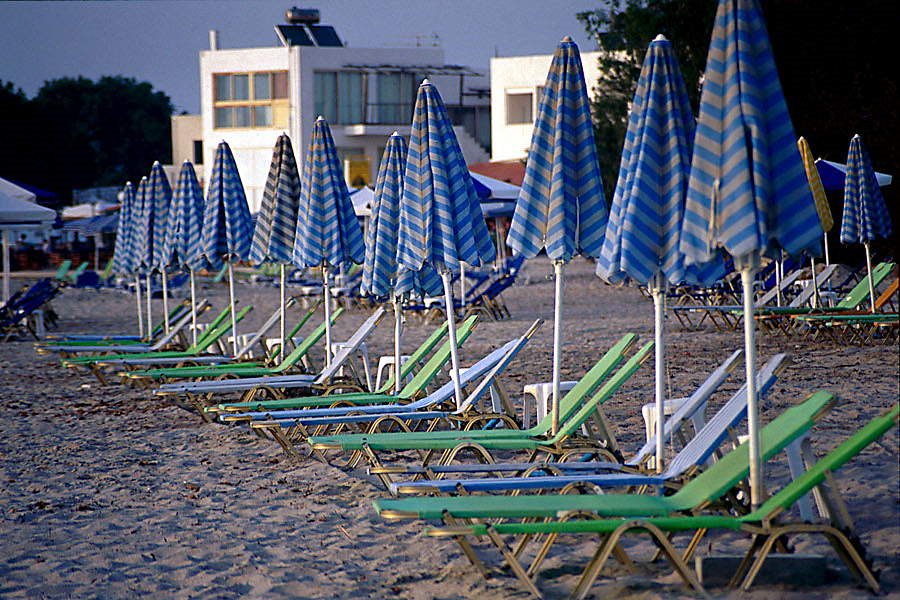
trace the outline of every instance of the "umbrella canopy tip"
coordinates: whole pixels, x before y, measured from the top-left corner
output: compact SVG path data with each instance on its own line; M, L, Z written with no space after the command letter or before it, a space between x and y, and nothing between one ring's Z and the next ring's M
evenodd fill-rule
M853 136L852 140L856 140L861 139L861 136L857 133Z
M562 38L561 43L572 43L573 41L572 37L568 35L567 35Z
M160 162L157 160L155 160L152 166L155 167L160 165Z
M316 118L316 122L324 122L325 120L324 116L323 115L320 115Z
M668 42L668 39L662 34L658 34L654 39L653 41L656 42Z
M422 80L421 86L430 85L431 85L430 79L426 78Z
M391 135L390 137L392 138L397 137L401 137L398 131L395 130Z

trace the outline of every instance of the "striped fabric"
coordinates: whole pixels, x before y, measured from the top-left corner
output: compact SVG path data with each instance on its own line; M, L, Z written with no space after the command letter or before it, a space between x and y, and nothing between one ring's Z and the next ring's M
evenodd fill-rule
M809 251L819 254L823 234L797 146L795 133L783 96L764 21L755 0L720 0L708 55L693 154L681 247L688 262L707 262L718 247L723 247L733 256L738 269L757 265L761 254L776 255L779 248L791 254Z
M203 194L193 166L189 161L185 161L180 171L170 208L165 237L161 250L162 264L168 267L188 267L191 259L199 253L203 220L204 202Z
M425 273L426 295L436 295L442 292L442 282L434 269L427 265L418 273L399 266L397 262L397 253L400 203L403 193L403 176L407 158L407 145L403 137L394 132L387 143L376 179L374 204L366 238L366 252L362 275L361 294L384 298L393 292L402 293L409 292L422 293L422 281L418 274Z
M133 247L130 268L133 273L145 273L146 269L144 265L152 263L152 241L151 237L153 214L150 196L148 178L143 176L135 192L135 201L133 213L134 230L131 240Z
M495 250L485 223L480 203L450 120L439 92L427 79L418 88L406 165L403 195L401 203L398 248L398 262L409 270L418 271L428 263L441 273L458 271L460 261L479 266L495 260Z
M152 255L152 262L149 266L158 271L167 266L164 261L163 253L172 196L172 190L161 164L156 160L152 166L148 183L150 199L153 207L152 220L152 230L148 238L152 243L152 250L148 249L148 256Z
M132 270L134 251L133 241L135 228L134 223L134 215L136 198L135 191L131 182L126 182L122 194L123 199L120 208L114 248L113 263L113 272L120 275L130 274Z
M258 265L266 263L289 264L291 261L298 210L300 187L300 178L290 138L285 134L281 134L276 142L262 200L261 208L257 218L249 258L252 263Z
M566 37L556 49L544 88L535 124L523 182L518 198L507 241L515 252L529 258L536 256L544 248L551 260L567 262L576 254L599 257L608 217L593 134L588 95L578 46Z
M823 231L828 232L834 227L834 221L825 191L812 152L806 139L801 136L797 142L809 186L814 199L815 205Z
M881 238L889 238L892 232L891 220L867 152L859 135L855 135L851 141L847 161L847 169L844 192L844 208L840 236L841 242L846 244L855 243L866 243Z
M217 148L205 204L200 249L191 266L195 268L221 269L225 261L234 262L246 259L249 252L253 226L242 182L230 148L226 142L222 141Z
M292 264L302 269L325 265L333 267L347 266L351 263L362 263L365 256L365 248L359 223L354 211L330 129L325 119L321 116L316 119L302 172L298 214L292 256Z
M708 268L686 267L679 246L690 165L691 149L694 132L694 119L686 89L672 46L662 35L650 44L645 57L629 117L619 174L600 256L597 262L597 274L611 282L618 283L628 277L640 283L650 283L659 272L672 284L684 282L708 284L724 274L723 262L719 260Z

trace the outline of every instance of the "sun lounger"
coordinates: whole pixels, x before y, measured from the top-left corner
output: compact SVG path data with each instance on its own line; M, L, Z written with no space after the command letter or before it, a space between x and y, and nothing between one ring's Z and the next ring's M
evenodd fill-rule
M107 345L119 345L132 343L147 345L147 340L144 336L105 334L57 334L46 336L44 340L35 346L40 347L51 345L68 346ZM186 300L173 307L169 314L169 322L173 322L182 317L190 308L190 302ZM158 338L163 332L165 325L165 318L162 318L151 330L151 340Z

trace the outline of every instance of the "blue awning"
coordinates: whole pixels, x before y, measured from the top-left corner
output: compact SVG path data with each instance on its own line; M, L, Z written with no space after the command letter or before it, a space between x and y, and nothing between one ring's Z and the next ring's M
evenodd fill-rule
M844 188L847 165L821 159L817 159L815 162L823 186L826 191L842 191ZM892 176L887 174L876 172L876 179L880 188L891 184Z

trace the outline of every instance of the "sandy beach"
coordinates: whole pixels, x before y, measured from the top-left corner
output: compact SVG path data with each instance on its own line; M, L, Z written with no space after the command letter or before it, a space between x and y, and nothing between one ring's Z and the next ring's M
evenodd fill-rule
M423 537L420 523L386 523L374 513L371 502L387 493L362 471L348 472L311 460L298 464L285 458L278 446L240 428L208 423L145 390L114 385L102 386L85 371L63 370L55 357L37 356L30 340L0 344L0 598L432 598L529 597L510 574L483 580L451 542ZM898 348L894 346L844 346L762 334L759 345L760 362L779 352L788 352L792 361L762 405L765 422L820 388L836 392L842 402L813 430L813 445L820 455L838 445L848 434L898 401ZM593 264L578 259L569 266L566 282L563 377L577 380L619 336L630 331L652 340L652 304L635 288L609 287L593 275ZM900 597L900 477L898 473L898 433L895 429L836 475L862 539L879 570L887 597ZM461 353L466 364L524 331L537 317L548 321L510 367L502 384L518 403L525 383L550 380L553 286L549 261L528 262L519 283L504 294L513 318L499 322L483 321ZM742 332L685 331L670 317L668 343L670 395L687 395L732 351L742 346ZM67 289L54 305L61 316L59 332L135 333L133 297L119 292ZM693 596L662 562L645 567L634 577L613 562L592 590L594 597L651 598ZM639 448L645 436L639 407L653 398L652 360L604 407L627 454ZM760 587L748 594L711 589L713 597L850 598L865 596L822 540L798 543L797 551L825 554L829 560L828 586L818 588ZM596 545L592 540L570 537L549 558L537 586L550 597L566 597ZM257 306L239 330L248 331L263 321L277 304L276 287L239 285L240 302ZM736 553L747 546L743 535L711 536L712 553ZM373 357L391 352L391 326L388 319L372 337L368 347ZM404 343L410 349L429 334L433 324L410 318ZM336 338L346 337L369 313L354 308L337 323ZM206 283L202 292L219 311L227 301L227 286ZM741 385L742 369L737 370L713 399L711 412ZM788 469L781 457L766 471L770 481L784 481ZM650 543L632 540L635 558L650 556Z

